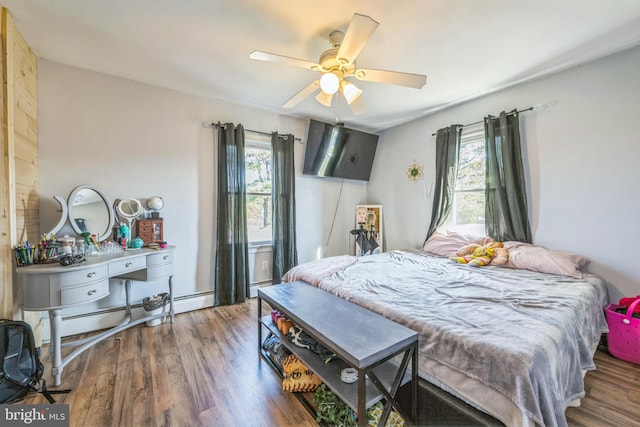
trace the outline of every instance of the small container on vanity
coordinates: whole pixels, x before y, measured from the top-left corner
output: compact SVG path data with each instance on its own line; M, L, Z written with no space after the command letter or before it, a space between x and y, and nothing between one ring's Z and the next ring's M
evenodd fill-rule
M145 244L154 243L159 243L163 241L163 218L150 218L148 219L137 219L137 235L143 240Z

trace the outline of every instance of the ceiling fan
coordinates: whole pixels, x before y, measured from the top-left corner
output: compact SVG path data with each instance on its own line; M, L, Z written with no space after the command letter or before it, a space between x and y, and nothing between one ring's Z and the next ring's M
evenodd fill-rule
M332 47L321 54L318 63L270 53L255 51L250 54L250 59L286 64L321 72L321 77L310 84L281 105L285 108L293 108L304 99L320 89L315 99L324 106L330 107L335 93L340 91L347 103L355 114L362 113L362 104L358 101L363 91L347 78L354 77L359 80L391 84L420 89L426 84L426 75L372 69L356 68L356 58L370 37L380 24L368 16L355 13L346 32L334 31L329 35L329 40Z

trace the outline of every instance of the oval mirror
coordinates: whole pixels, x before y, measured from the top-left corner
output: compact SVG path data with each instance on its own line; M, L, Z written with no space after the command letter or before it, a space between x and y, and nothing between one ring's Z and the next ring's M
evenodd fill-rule
M111 203L104 193L94 187L87 185L80 185L73 190L70 195L68 201L68 211L69 223L77 234L80 235L84 232L88 232L97 236L100 242L110 236L115 219Z

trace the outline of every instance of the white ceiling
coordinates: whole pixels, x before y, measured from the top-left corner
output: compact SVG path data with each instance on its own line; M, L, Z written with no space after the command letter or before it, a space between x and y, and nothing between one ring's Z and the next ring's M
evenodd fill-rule
M322 0L0 0L11 13L18 28L38 57L78 67L202 96L255 106L288 115L330 121L338 120L366 130L376 131L422 116L450 105L524 81L576 65L640 44L640 0ZM254 49L317 62L320 54L329 47L328 34L336 29L345 31L354 13L369 15L380 24L358 57L358 67L427 74L427 84L421 90L369 82L359 82L367 109L365 114L354 116L342 99L335 97L331 108L320 106L312 95L292 110L280 108L281 104L318 77L317 72L280 64L250 60L249 55Z

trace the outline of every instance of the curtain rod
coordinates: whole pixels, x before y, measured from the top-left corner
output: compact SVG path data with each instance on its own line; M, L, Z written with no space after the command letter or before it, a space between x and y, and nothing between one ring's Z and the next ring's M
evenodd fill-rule
M484 121L485 120L481 120L475 122L463 125L462 124L460 129L477 124L483 123ZM520 113L533 110L534 108L535 107L530 107L525 109L519 110L515 110L515 113ZM508 114L514 114L514 111L510 112L506 113ZM436 136L438 134L436 133L432 133L432 136Z
M258 131L250 129L245 129L245 131L267 136L271 136L273 134L271 133L264 132L262 131ZM215 128L221 126L226 126L224 125L219 122L217 123L211 123L211 126ZM302 141L301 139L294 136L294 141ZM283 135L279 133L277 134L281 136L287 137L287 135Z

